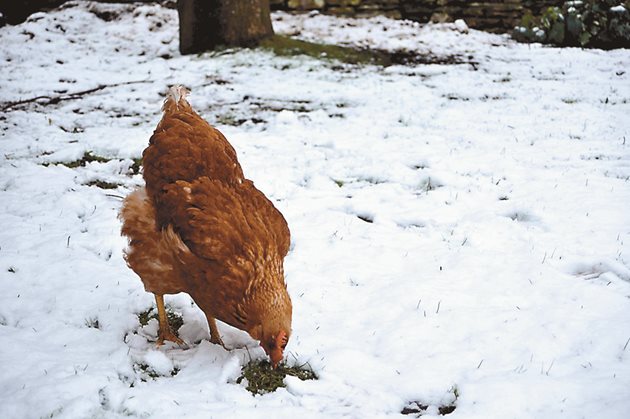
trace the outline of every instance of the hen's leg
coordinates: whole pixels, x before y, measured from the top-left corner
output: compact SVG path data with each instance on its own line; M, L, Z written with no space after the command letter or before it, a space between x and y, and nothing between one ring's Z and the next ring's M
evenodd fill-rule
M222 340L219 333L217 326L216 321L214 317L209 317L207 318L210 330L210 334L211 338L210 341L215 344L219 344L225 348L225 345Z
M158 333L157 346L162 346L165 340L171 341L181 346L185 346L185 343L171 331L170 325L169 325L164 303L163 295L159 294L155 294L158 312L159 329Z

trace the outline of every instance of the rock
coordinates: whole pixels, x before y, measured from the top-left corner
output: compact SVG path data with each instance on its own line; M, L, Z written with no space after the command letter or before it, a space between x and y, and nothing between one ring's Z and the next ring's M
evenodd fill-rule
M331 7L327 9L326 8L326 12L332 14L332 15L345 16L353 16L355 13L355 9L351 7Z
M454 23L457 30L461 33L468 33L469 31L468 25L466 23L463 19L456 19Z
M287 5L290 9L303 10L307 10L320 9L324 8L326 4L326 0L288 0Z
M360 4L362 0L326 0L325 3L332 8L334 7L332 6L356 6Z

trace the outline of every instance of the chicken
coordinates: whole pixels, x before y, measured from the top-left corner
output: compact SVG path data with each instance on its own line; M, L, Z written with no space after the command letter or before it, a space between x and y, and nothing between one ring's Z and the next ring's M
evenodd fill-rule
M147 292L155 293L159 324L158 346L168 340L183 344L169 329L162 295L187 292L206 315L212 343L222 344L215 318L244 331L259 342L275 368L282 358L291 333L292 305L284 279L283 261L289 250L290 234L286 220L265 195L254 186L253 182L245 178L234 149L220 131L211 126L194 111L186 99L187 90L180 86L170 88L164 103L163 116L143 153L145 186L127 196L121 209L122 233L130 241L125 256L128 266L139 275Z

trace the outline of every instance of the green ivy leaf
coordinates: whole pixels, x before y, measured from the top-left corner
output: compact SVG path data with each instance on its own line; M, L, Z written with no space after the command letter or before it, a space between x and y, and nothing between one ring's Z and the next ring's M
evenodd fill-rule
M579 37L579 42L581 46L586 46L589 42L592 36L589 32L585 31Z

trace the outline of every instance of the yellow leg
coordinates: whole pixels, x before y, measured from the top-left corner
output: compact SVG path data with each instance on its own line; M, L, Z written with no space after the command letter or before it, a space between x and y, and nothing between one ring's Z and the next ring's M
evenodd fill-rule
M222 345L225 349L225 345L222 340L219 333L217 326L216 321L214 317L207 317L208 322L209 326L211 339L210 340L212 343Z
M156 301L158 312L159 329L158 334L157 345L158 347L163 345L165 340L171 341L181 346L185 346L185 343L171 331L170 325L169 325L164 303L163 295L155 294Z

